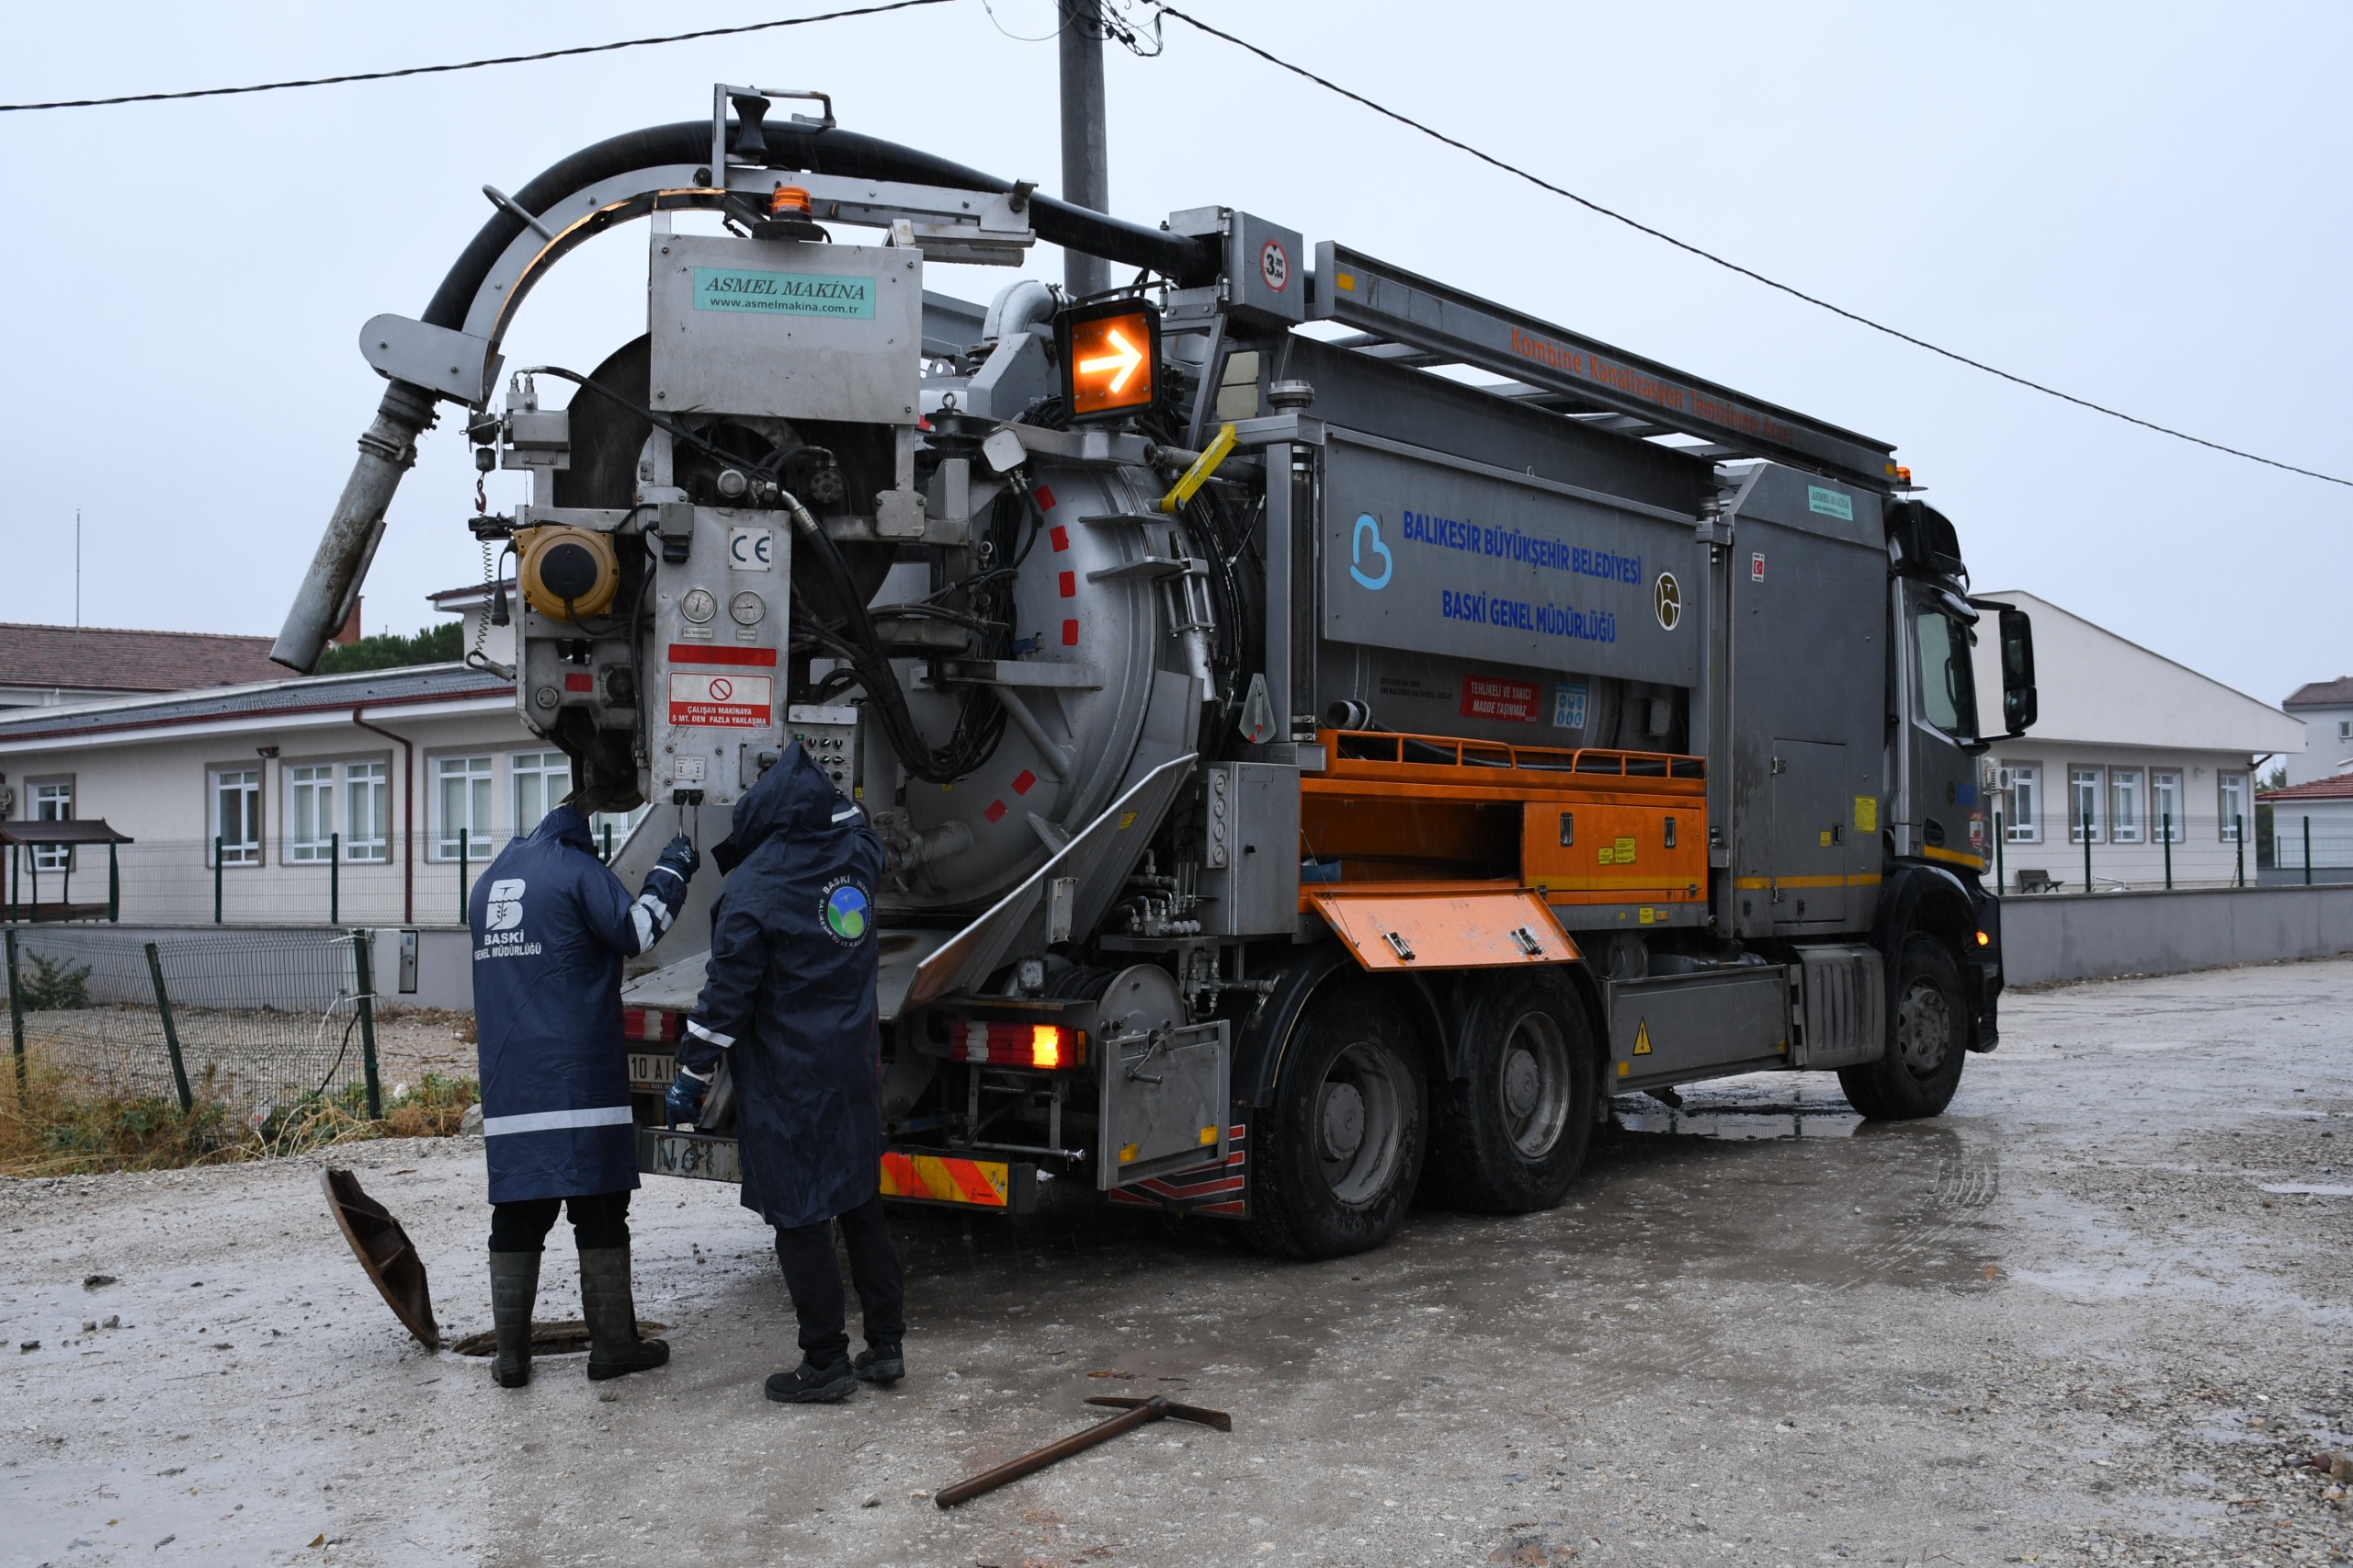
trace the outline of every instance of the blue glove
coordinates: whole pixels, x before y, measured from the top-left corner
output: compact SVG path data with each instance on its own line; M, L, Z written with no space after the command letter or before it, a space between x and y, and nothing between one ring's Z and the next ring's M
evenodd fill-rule
M664 1096L665 1128L674 1131L682 1123L699 1126L703 1103L710 1085L710 1080L697 1077L690 1072L681 1068Z
M677 877L682 885L690 882L700 863L700 856L686 835L680 833L665 846L657 861L656 869L668 871Z

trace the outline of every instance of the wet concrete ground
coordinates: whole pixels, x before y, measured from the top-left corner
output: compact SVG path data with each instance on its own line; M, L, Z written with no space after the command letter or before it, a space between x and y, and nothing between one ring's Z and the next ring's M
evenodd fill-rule
M1633 1097L1563 1209L1506 1221L1422 1210L1382 1252L1322 1266L1264 1261L1229 1231L1080 1210L1015 1226L913 1213L896 1222L912 1282L909 1381L827 1409L768 1405L759 1379L793 1359L790 1318L763 1232L726 1189L654 1178L636 1204L641 1313L676 1324L670 1369L592 1388L578 1358L544 1360L529 1391L495 1390L482 1361L423 1353L394 1326L327 1221L309 1164L0 1187L0 1314L8 1339L0 1423L0 1562L969 1564L2342 1562L2353 1531L2305 1458L2353 1447L2353 961L2075 986L2009 999L2002 1051L1971 1062L1952 1113L1928 1124L1859 1124L1827 1075L1769 1074L1693 1089L1681 1113ZM486 1327L479 1142L369 1144L350 1162L419 1242L445 1326ZM1166 1424L943 1516L924 1494L1086 1423L1088 1393L1176 1392L1234 1415L1233 1435ZM577 1312L568 1242L550 1251L542 1315Z

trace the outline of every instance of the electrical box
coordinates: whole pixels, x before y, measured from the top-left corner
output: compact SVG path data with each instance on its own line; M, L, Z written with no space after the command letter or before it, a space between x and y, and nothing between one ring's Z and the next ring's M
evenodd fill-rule
M1229 937L1290 934L1297 926L1300 860L1298 768L1284 764L1228 762L1204 767L1202 903L1200 912L1205 934Z
M779 512L678 506L663 509L679 513L685 560L661 566L644 661L645 733L652 740L650 799L657 801L722 805L735 800L749 784L744 759L747 752L784 745L781 654L788 632L791 535L788 518ZM666 549L674 541L665 515L663 536Z
M824 769L842 796L855 799L858 710L853 705L799 705L792 706L789 712L789 739L801 744L806 753Z
M656 414L719 413L913 426L917 419L922 306L922 256L916 249L656 233L650 267L651 401Z

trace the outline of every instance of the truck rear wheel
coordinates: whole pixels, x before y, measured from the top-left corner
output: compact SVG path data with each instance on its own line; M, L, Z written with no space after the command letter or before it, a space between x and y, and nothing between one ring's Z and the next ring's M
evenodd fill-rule
M1266 1250L1304 1258L1328 1258L1367 1250L1386 1242L1401 1220L1418 1183L1427 1139L1421 1054L1410 1022L1378 985L1345 978L1322 990L1309 1002L1279 1074L1269 1113L1253 1127L1248 1229L1253 1241Z
M1477 983L1465 1031L1464 1077L1433 1089L1431 1174L1449 1200L1458 1207L1490 1213L1517 1214L1546 1210L1559 1203L1586 1155L1594 1117L1597 1069L1591 1029L1574 996L1551 976L1516 973L1496 983Z
M1904 942L1893 994L1887 1049L1879 1061L1839 1070L1841 1086L1853 1107L1868 1119L1903 1119L1937 1116L1946 1108L1957 1089L1966 1055L1967 1017L1957 964L1946 948L1931 937L1915 933Z

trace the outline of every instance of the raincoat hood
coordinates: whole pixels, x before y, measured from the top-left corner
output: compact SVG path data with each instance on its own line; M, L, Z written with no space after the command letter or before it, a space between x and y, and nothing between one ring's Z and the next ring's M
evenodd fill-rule
M736 857L747 858L771 836L808 837L827 833L858 821L855 810L836 790L831 778L796 741L734 805L732 817L732 841ZM835 813L847 810L852 815L836 824Z

